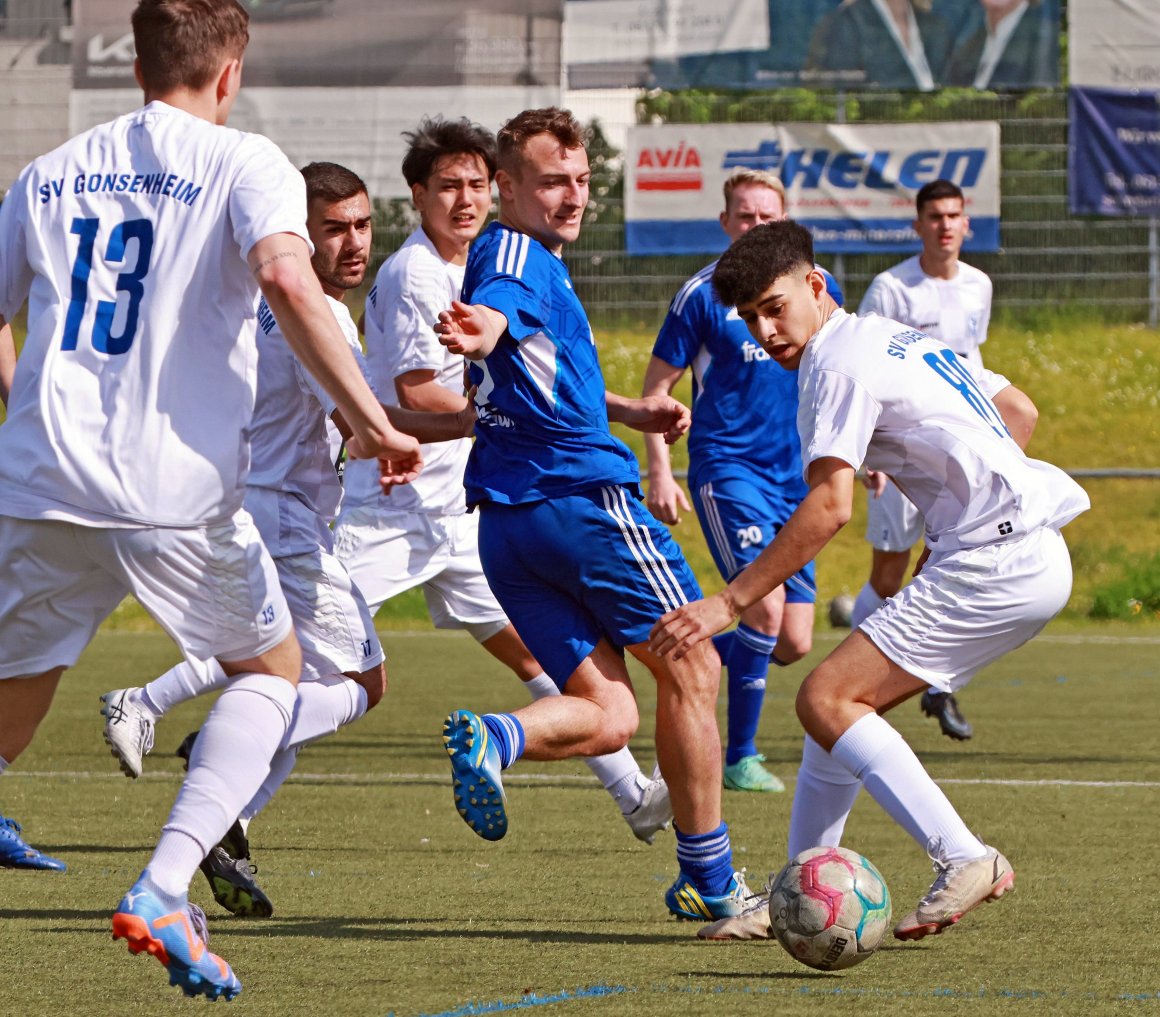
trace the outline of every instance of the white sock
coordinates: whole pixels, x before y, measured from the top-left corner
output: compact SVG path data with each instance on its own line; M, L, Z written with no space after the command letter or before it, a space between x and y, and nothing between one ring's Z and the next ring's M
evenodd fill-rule
M205 661L183 661L143 687L139 703L154 714L154 720L159 719L176 706L212 689L223 687L230 680L216 659Z
M297 698L294 686L277 676L252 672L235 677L220 696L200 730L191 754L189 769L147 869L155 883L166 894L185 896L192 876L202 859L227 831L270 772L270 761L284 740L292 718Z
M943 863L960 863L985 855L984 845L972 834L944 794L927 773L914 753L902 737L886 720L872 712L859 719L838 739L830 755L859 778L872 798L930 855Z
M365 689L352 679L340 674L331 674L316 680L302 681L298 685L296 711L281 749L295 749L332 733L364 715L367 708L367 697Z
M868 581L859 592L856 598L851 614L851 627L855 629L868 617L885 603L885 599L879 596Z
M631 813L642 803L644 790L651 782L644 776L630 750L627 746L615 752L595 757L582 757L585 763L613 798L624 815ZM542 674L524 683L533 701L562 694L549 676Z
M802 851L815 846L839 846L846 820L861 787L861 782L808 735L804 739L801 765L798 772L788 834L788 857L792 858Z
M279 749L272 760L270 772L259 790L243 810L239 820L244 833L247 832L250 821L262 811L293 770L299 750L298 748Z

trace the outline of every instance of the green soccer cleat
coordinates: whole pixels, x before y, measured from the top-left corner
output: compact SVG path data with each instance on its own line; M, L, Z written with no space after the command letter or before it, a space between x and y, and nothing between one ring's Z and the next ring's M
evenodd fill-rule
M763 792L783 792L785 788L781 780L772 774L762 765L766 759L765 755L757 754L744 757L736 763L723 767L723 785L726 789L742 791Z

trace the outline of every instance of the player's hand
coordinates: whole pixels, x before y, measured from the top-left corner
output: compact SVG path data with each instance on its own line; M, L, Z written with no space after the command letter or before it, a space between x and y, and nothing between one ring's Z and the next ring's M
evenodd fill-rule
M494 347L496 338L492 334L492 324L483 308L454 300L451 308L440 313L434 328L438 341L453 353L472 358L486 354Z
M691 410L669 395L655 394L632 400L626 400L618 421L639 431L662 434L667 444L673 444L688 431L691 424Z
M871 494L875 499L880 498L889 482L889 476L884 472L872 470L867 470L862 480L863 485Z
M646 506L655 518L668 525L677 525L680 521L679 511L691 512L691 507L683 489L670 474L649 481L646 499Z
M384 489L411 482L419 476L423 463L419 441L412 436L392 428L389 432L374 439L356 435L347 441L347 452L350 457L375 459L379 461L380 483Z
M475 398L477 390L476 386L470 386L465 393L467 401L463 409L456 414L462 428L462 437L473 437L475 425L477 418L477 412L475 404Z
M726 589L708 598L684 604L679 608L662 616L651 629L649 645L650 651L661 657L670 656L675 660L682 659L692 647L731 625L739 615L733 608Z

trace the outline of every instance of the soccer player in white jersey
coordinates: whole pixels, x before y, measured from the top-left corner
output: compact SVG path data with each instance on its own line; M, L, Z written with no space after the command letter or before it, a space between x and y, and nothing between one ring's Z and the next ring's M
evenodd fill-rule
M384 658L368 607L333 550L330 528L342 493L326 424L331 419L346 436L350 430L329 396L295 358L264 300L259 306L257 398L250 428L251 466L244 504L273 558L304 655L294 720L273 760L270 775L220 843L202 861L201 868L218 903L235 914L269 918L274 907L254 879L256 868L250 861L248 826L290 774L301 747L356 720L381 700L386 688ZM342 298L363 282L371 248L372 211L365 183L350 170L332 163L312 163L303 169L307 193L307 229L314 248L311 263L346 340L361 361L357 328ZM102 695L105 738L127 777L141 776L143 757L153 746L155 723L176 705L228 681L220 664L212 660L183 662L141 688L118 689ZM417 413L390 406L388 415L395 426L431 441L459 438L470 432L474 415L465 407L456 413Z
M795 704L806 735L790 822L788 855L816 845L836 846L861 787L932 857L938 875L926 896L895 927L896 938L917 939L952 925L978 904L998 898L1014 884L1014 872L1003 855L974 836L901 736L881 714L929 687L953 692L986 666L1033 637L1065 605L1071 589L1071 561L1059 528L1090 506L1086 493L1059 468L1023 455L1037 414L1029 399L1000 376L971 366L938 340L889 318L850 315L835 306L815 268L809 232L793 222L757 227L735 243L719 262L713 285L723 303L735 305L756 339L780 366L799 371L799 429L809 493L769 547L719 594L669 612L653 627L653 651L679 657L726 625L816 554L850 518L856 469L862 466L887 473L924 513L927 557L914 581L868 618L805 678ZM757 898L744 916L706 930L714 938L752 938L770 935L765 903Z
M365 320L368 365L373 385L384 402L420 410L458 411L466 407L463 358L441 346L432 330L439 313L460 297L469 247L487 218L495 169L495 139L489 131L467 120L430 119L406 135L409 143L402 166L421 224L396 253L382 265L368 299ZM374 613L387 599L421 585L433 623L440 628L462 628L519 677L534 700L559 695L559 690L522 641L488 586L478 552L479 515L466 511L463 475L472 442L465 440L424 447L424 473L416 483L384 495L367 463L351 463L346 472L344 501L334 536L336 549ZM649 844L672 819L665 781L644 776L627 746L616 752L584 759L615 801L636 837Z
M113 915L113 935L158 958L185 993L232 998L242 987L227 964L204 947L204 917L187 903L191 875L265 780L293 716L302 656L272 562L241 503L249 462L245 433L254 402L255 308L260 289L298 356L334 399L353 431L351 453L393 460L396 477L414 477L421 463L417 441L395 431L364 379L310 268L303 180L273 143L223 127L240 85L249 16L234 0L141 0L132 15L138 77L147 105L73 139L25 169L0 206L0 329L28 299L28 333L13 379L8 419L0 429L0 557L15 579L0 586L0 757L12 762L30 742L65 669L74 664L100 624L128 592L134 594L190 658L216 657L231 677L198 737L186 779L148 865Z
M946 179L926 183L917 193L914 229L922 244L922 252L876 276L859 305L859 315L876 314L901 322L940 339L959 356L979 367L983 366L979 347L986 341L991 308L992 283L986 274L960 260L960 252L970 226L961 189ZM869 491L866 539L873 547L870 577L856 598L851 618L854 628L903 587L912 548L923 534L923 519L913 504L881 474L870 473L866 482ZM953 694L932 689L924 693L919 704L926 715L938 718L943 734L962 741L973 734Z

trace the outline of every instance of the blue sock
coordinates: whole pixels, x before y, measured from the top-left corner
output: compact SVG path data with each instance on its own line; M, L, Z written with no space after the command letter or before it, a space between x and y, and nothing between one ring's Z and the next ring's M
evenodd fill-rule
M691 881L702 896L722 896L728 891L734 873L730 841L727 826L723 821L717 829L703 834L687 835L675 828L677 843L677 856L681 872Z
M770 656L776 643L776 637L766 635L741 623L735 630L735 636L725 661L727 669L727 745L725 761L727 766L735 764L745 757L757 754L755 740L765 694L765 688Z
M514 715L509 713L483 715L482 719L499 752L502 769L506 769L522 756L525 746L525 735L522 725Z
M727 662L735 637L735 630L731 630L711 637L711 640L718 653L720 658L723 663Z

